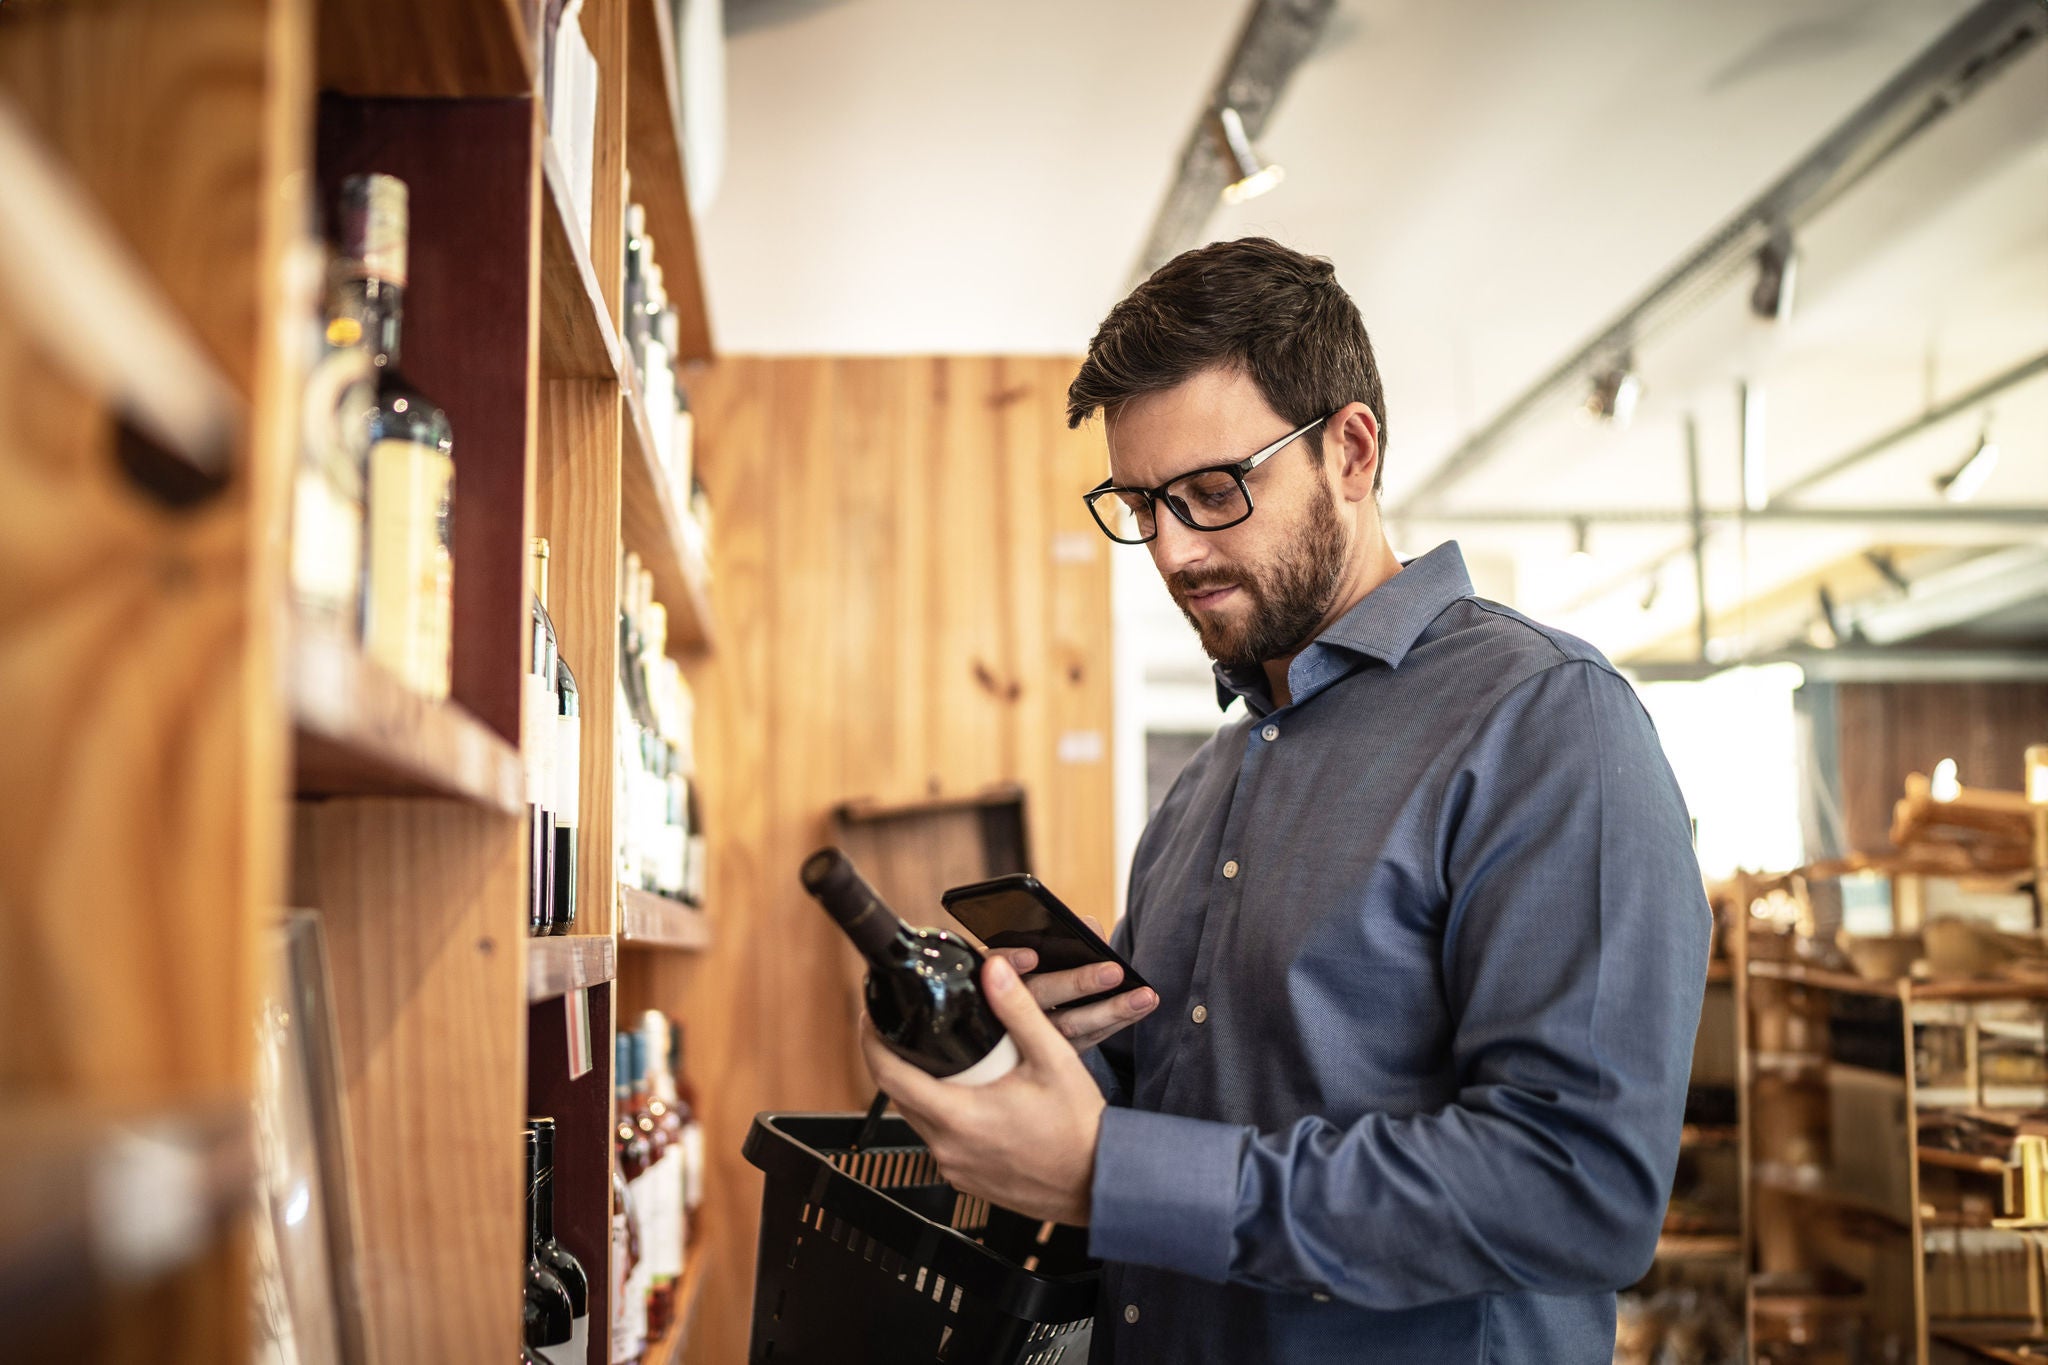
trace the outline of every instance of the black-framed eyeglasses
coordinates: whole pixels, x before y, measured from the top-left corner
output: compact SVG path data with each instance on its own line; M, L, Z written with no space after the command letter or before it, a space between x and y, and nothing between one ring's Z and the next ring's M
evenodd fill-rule
M1255 509L1244 477L1293 442L1328 421L1334 412L1295 429L1244 460L1192 470L1154 488L1120 487L1107 480L1083 495L1089 509L1106 536L1121 544L1145 544L1157 536L1156 505L1163 502L1177 519L1192 529L1205 532L1222 530L1247 520Z

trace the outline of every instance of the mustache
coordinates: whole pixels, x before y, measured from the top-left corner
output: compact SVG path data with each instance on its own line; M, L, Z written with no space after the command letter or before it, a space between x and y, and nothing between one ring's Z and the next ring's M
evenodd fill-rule
M1243 580L1239 575L1223 570L1206 571L1185 571L1169 575L1166 580L1168 587L1177 599L1223 587L1242 584Z

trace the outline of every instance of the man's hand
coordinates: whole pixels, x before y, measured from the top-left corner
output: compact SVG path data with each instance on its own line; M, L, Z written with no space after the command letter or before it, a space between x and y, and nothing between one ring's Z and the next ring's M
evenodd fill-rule
M982 984L993 1008L1020 1052L1020 1063L1007 1077L976 1088L938 1080L893 1054L863 1016L860 1044L873 1077L927 1144L945 1180L957 1190L1033 1218L1085 1226L1089 1216L1096 1143L1105 1102L1091 1074L1006 963L993 958L983 966Z
M1108 962L1060 971L1033 974L1039 956L1029 948L990 949L991 955L1006 960L1024 981L1039 1006L1078 1051L1085 1051L1152 1012L1160 1001L1150 988L1137 988L1080 1009L1064 1009L1055 1014L1050 1013L1068 1003L1115 987L1123 978L1123 968ZM1106 938L1099 923L1091 916L1080 917L1098 936Z

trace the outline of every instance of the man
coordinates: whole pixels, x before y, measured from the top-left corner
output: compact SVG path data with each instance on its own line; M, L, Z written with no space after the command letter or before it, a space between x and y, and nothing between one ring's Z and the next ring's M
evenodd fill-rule
M931 1080L865 1036L869 1064L958 1187L1033 1216L1089 1224L1091 1249L1106 1262L1094 1359L1139 1362L1601 1365L1612 1358L1616 1291L1648 1269L1670 1188L1707 957L1708 918L1680 794L1633 690L1591 646L1474 596L1455 543L1401 564L1385 539L1378 504L1387 414L1367 333L1328 263L1251 238L1182 254L1110 312L1069 392L1072 424L1104 412L1111 477L1087 497L1111 538L1142 544L1216 663L1220 700L1246 706L1185 768L1139 843L1116 945L1156 989L1049 1016L1044 1011L1100 989L1113 966L1031 977L1028 953L989 963L984 980L1025 1061L1009 1078L976 1091Z

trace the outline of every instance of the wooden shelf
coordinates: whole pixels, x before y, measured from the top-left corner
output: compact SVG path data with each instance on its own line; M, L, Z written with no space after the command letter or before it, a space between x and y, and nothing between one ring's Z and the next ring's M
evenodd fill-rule
M1734 1147L1739 1141L1740 1131L1738 1125L1707 1125L1685 1124L1681 1132L1681 1147L1698 1149Z
M1824 1204L1847 1212L1866 1215L1902 1226L1909 1224L1908 1216L1856 1195L1823 1185L1809 1185L1759 1171L1751 1177L1757 1189L1778 1192Z
M579 989L612 981L616 975L616 943L609 934L572 934L560 936L536 937L528 939L527 995L529 1002L545 1000Z
M8 1177L0 1207L0 1306L27 1311L13 1296L26 1286L57 1287L84 1296L105 1279L147 1281L168 1274L211 1251L231 1216L247 1204L256 1186L247 1102L160 1109L133 1114L86 1112L62 1104L40 1103L0 1107L0 1144L8 1153ZM147 1219L107 1219L107 1207L130 1211L146 1203L153 1210Z
M1733 978L1732 962L1724 958L1716 958L1708 964L1706 979L1708 984L1722 984L1732 982Z
M9 187L0 200L0 307L46 355L127 423L151 438L153 465L174 463L149 481L176 499L196 498L224 486L243 417L241 398L88 194L11 107L0 103L0 181Z
M1659 1237L1655 1255L1658 1260L1713 1259L1736 1257L1742 1253L1742 1239L1738 1233L1721 1234L1667 1234Z
M300 795L373 795L453 797L506 813L519 813L524 803L522 768L516 748L456 703L432 700L410 691L347 639L324 630L293 629L287 686L295 728L295 791Z
M679 362L712 360L714 353L693 217L690 209L683 160L680 110L676 102L676 49L668 0L628 0L627 168L632 178L633 195L646 209L648 230L679 325Z
M654 579L656 596L668 610L668 651L679 658L712 648L713 640L707 565L691 550L683 531L688 508L678 506L658 459L644 403L629 363L621 371L626 416L621 455L621 533L625 548L637 554Z
M2006 1162L1992 1157L1955 1152L1945 1149L1922 1146L1917 1148L1917 1159L1924 1165L1932 1165L1971 1173L1994 1176L2002 1176L2015 1169Z
M651 892L623 886L620 890L621 942L627 946L697 950L709 948L711 940L709 920L703 909Z
M519 0L440 0L428 5L414 0L320 0L317 9L318 86L357 96L523 96L536 91L534 42Z
M542 140L542 245L540 331L542 375L551 378L613 379L620 374L624 356L618 330L603 297L581 222L568 188L566 174L551 141Z
M1874 981L1847 973L1825 971L1790 962L1752 961L1749 967L1751 977L1779 980L1842 993L1898 998L1902 988L1912 1001L1953 1002L2031 999L2048 999L2048 980L2032 981L1989 979L1914 980Z
M1934 1332L1933 1337L1950 1346L1973 1353L1981 1359L2005 1365L2040 1365L2045 1357L2032 1351L2024 1353L1989 1342L1974 1340L1948 1329Z

